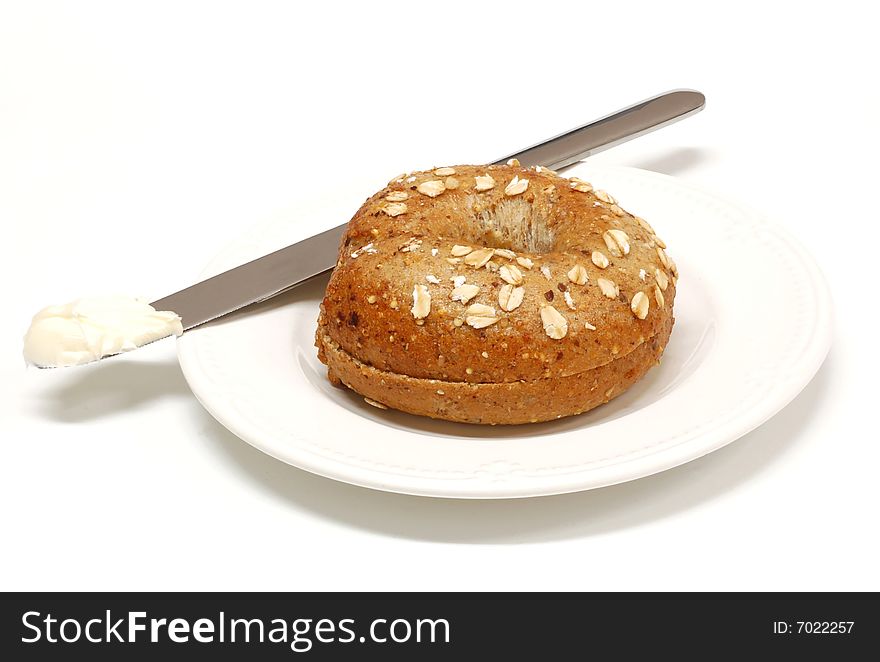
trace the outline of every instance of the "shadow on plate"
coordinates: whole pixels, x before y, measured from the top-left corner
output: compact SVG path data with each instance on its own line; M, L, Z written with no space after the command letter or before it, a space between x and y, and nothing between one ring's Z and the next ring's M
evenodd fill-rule
M713 160L714 156L711 151L705 149L692 147L682 147L674 150L667 150L660 154L644 157L626 165L673 176L680 175Z
M201 428L224 462L256 488L265 490L287 504L341 524L387 536L437 542L493 544L523 543L571 539L602 534L666 518L711 500L740 487L783 458L818 414L832 376L830 356L813 380L792 403L759 428L725 448L677 468L642 479L587 492L536 498L504 500L461 500L418 497L374 491L319 477L277 461L239 440L201 409L194 407Z

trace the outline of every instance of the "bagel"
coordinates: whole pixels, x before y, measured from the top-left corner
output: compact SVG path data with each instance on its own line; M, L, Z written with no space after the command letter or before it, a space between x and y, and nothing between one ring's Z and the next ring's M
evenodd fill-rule
M365 202L350 221L321 306L316 337L319 359L328 366L329 381L353 389L373 405L453 421L489 424L514 424L545 421L582 413L617 397L659 362L672 330L677 268L648 222L623 210L610 195L577 178L566 179L541 166L526 169L513 160L506 165L446 167L399 176Z

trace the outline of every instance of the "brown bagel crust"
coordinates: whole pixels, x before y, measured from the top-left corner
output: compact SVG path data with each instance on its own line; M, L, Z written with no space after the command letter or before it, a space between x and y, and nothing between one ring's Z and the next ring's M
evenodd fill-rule
M361 394L395 408L451 420L494 423L546 420L582 412L602 402L606 389L618 395L659 359L671 329L677 270L648 224L621 209L609 195L545 170L510 166L461 166L401 176L366 201L350 222L322 305L316 342L321 360L328 364L331 380L345 382ZM451 406L439 400L429 407L429 393L419 391L414 380L486 385L511 384L511 388L473 391L492 395L459 399L472 404ZM501 309L498 295L507 278L523 288L522 304L508 312ZM484 328L474 328L466 312L473 303L491 307L497 320ZM390 374L401 378L391 402L371 394L383 391L367 387L371 378L388 382ZM550 306L566 320L565 336L545 326L540 309ZM457 276L480 289L466 304L451 298ZM543 392L539 416L513 411L515 404ZM569 386L591 384L581 394L557 395L552 383L576 375L582 379L565 381ZM648 302L647 316L641 320L630 305L639 291ZM455 256L453 246L503 250L490 256L487 252ZM620 376L620 381L602 389L602 398L589 388L610 376ZM611 299L598 286L599 277L613 282L619 293ZM415 306L415 286L430 294L430 306ZM608 267L600 268L590 258L596 250L608 259ZM524 190L511 182L515 178L529 181ZM479 192L488 182L488 174L495 186ZM610 365L626 359L619 369Z
M626 356L593 369L562 377L519 382L479 383L457 382L418 378L382 371L361 362L344 351L326 335L323 340L324 354L332 379L377 403L409 413L442 419L479 424L519 424L551 420L588 411L620 395L657 363L667 342L672 326L671 318L664 329L648 342L644 343Z

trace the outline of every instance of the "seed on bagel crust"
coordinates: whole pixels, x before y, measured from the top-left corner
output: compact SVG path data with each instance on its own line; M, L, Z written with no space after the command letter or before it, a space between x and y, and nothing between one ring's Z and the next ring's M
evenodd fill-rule
M586 182L576 177L570 177L570 187L574 190L580 192L587 193L593 190L593 186L588 182Z
M596 330L596 327L590 323L589 322L585 322L585 328L589 330L594 331Z
M486 264L491 259L494 254L494 249L488 248L484 248L473 251L464 258L465 263L476 268L480 268Z
M484 304L476 303L468 307L465 312L465 315L470 316L495 316L495 310L490 306Z
M390 202L387 204L382 206L382 211L392 217L399 216L406 213L406 202Z
M413 290L413 304L411 311L414 318L419 319L423 319L430 313L431 303L431 296L427 285L417 284Z
M603 190L596 190L594 193L597 198L602 201L609 204L616 204L616 200L609 194Z
M656 249L656 251L661 263L665 268L670 269L670 260L664 250L658 246Z
M416 237L412 237L403 244L399 246L400 252L414 252L420 249L422 244L422 240Z
M408 199L410 194L406 191L391 191L385 196L385 200L392 202L400 202Z
M581 264L576 264L567 272L568 279L573 283L580 285L585 285L588 281L588 274L585 268Z
M520 285L523 281L523 276L519 269L513 265L505 265L500 266L499 275L506 283L514 285Z
M372 242L369 243L354 251L350 254L351 258L355 259L363 253L374 254L378 252L374 247Z
M568 327L568 323L564 316L557 311L553 306L546 305L541 308L540 313L543 327L546 335L552 339L562 339L567 335Z
M517 257L516 260L517 264L527 269L531 269L534 264L532 260L526 257Z
M529 179L520 179L515 175L505 188L505 195L510 196L515 196L523 193L527 190L529 183Z
M492 189L495 185L495 180L489 175L488 174L481 176L475 176L475 191L480 192Z
M612 229L606 231L603 235L603 239L610 253L615 257L621 257L629 254L630 250L629 237L624 231L617 229Z
M468 254L473 250L470 246L460 245L453 245L451 251L451 255L455 257L460 257L464 256Z
M465 320L468 325L474 328L484 328L496 323L499 319L496 315L494 308L481 304L472 304L465 312Z
M492 272L498 272L499 268L498 264L491 260L487 262L484 266L486 269Z
M632 298L630 305L632 311L636 317L643 320L647 317L649 310L649 300L645 292L639 291Z
M668 286L668 278L665 272L658 268L655 268L654 273L655 279L661 290L665 291Z
M645 281L646 279L647 273L644 269L640 269L638 275L640 280Z
M507 165L513 167L518 167L521 165L519 160L515 158L512 158L507 161Z
M447 257L445 259L447 263L453 266L457 265L461 262L461 258L455 257Z
M658 247L665 249L667 247L665 242L658 236L654 234L652 238Z
M576 309L576 307L572 297L570 291L564 291L563 296L564 300L569 309L574 310Z
M552 280L552 276L550 268L546 265L542 265L540 268L540 271L544 277L548 280Z
M512 260L516 258L516 254L512 250L506 249L500 249L496 248L494 254Z
M447 190L453 190L458 189L460 185L460 181L456 178L450 176L445 179L444 185Z
M622 208L615 204L612 204L609 209L617 216L624 216L626 213Z
M617 298L619 291L618 287L613 281L603 278L597 279L597 284L599 287L602 294L608 298L613 299Z
M445 191L445 184L439 180L429 180L419 184L417 187L418 192L430 197L437 197Z
M440 284L440 280L435 276L433 274L429 274L425 276L425 277L428 282L432 284Z
M368 404L378 409L387 410L388 408L387 406L377 401L371 399L367 397L364 397L364 401Z
M499 305L501 309L507 312L511 312L520 306L524 297L524 287L515 287L513 284L506 284L499 289Z
M655 300L659 308L664 308L665 304L665 298L661 289L656 283L654 286L654 294Z
M434 170L433 174L437 176L444 176L454 175L456 172L454 168L450 167L442 167Z
M454 301L459 301L463 304L466 304L478 294L480 290L479 286L474 284L462 284L454 288L451 293L451 299Z
M454 287L459 287L464 284L466 280L466 276L462 275L458 275L449 279L453 282Z
M655 234L654 230L650 224L642 218L638 216L634 216L634 218L639 225L651 235Z
M591 256L591 260L594 265L601 269L606 269L609 265L609 260L604 254L599 251L593 251Z

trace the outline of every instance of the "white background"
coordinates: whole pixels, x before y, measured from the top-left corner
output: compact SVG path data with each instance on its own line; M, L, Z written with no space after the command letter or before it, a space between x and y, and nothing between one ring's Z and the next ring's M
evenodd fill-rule
M0 2L0 207L3 301L0 353L0 509L0 589L879 589L878 546L877 318L878 172L880 101L876 26L859 2L816 3L523 3L460 3L122 3ZM302 200L354 182L366 196L397 172L436 164L487 161L654 94L678 86L704 91L708 109L692 118L594 158L675 175L750 204L797 234L825 269L836 308L834 347L817 377L791 405L755 432L709 457L653 477L588 493L508 502L457 502L379 493L322 479L272 460L235 438L204 412L186 387L169 340L99 365L67 371L25 370L20 339L36 309L87 294L117 291L157 298L190 283L214 254L243 231Z

